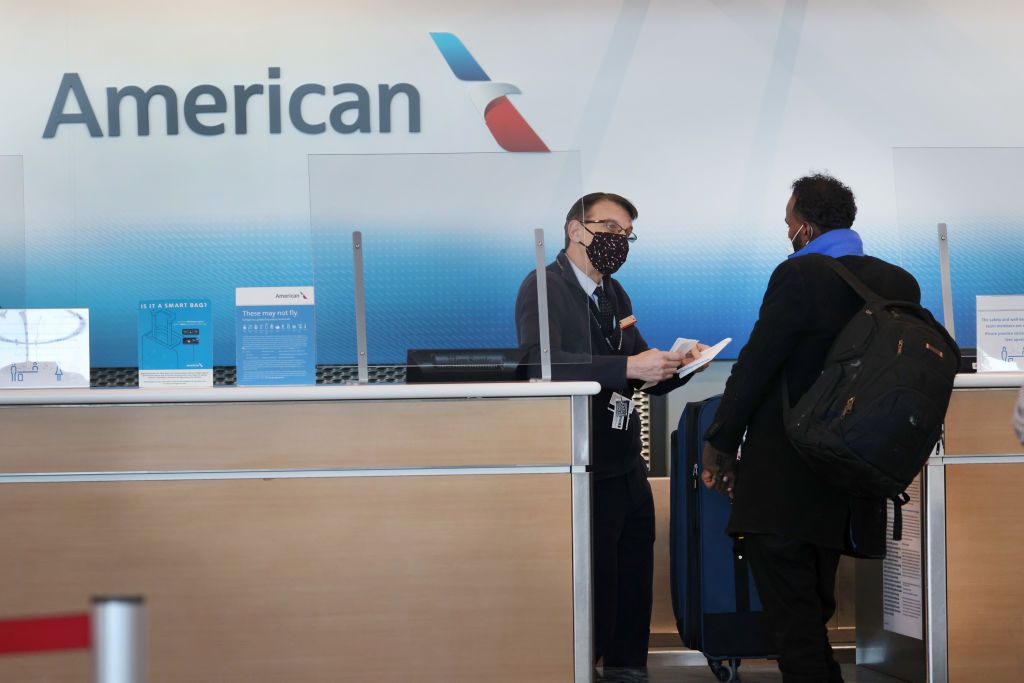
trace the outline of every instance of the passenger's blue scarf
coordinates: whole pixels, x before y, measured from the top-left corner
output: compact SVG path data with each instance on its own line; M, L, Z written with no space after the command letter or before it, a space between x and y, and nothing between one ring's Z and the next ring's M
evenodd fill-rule
M834 229L823 233L818 237L810 242L801 249L786 258L790 259L809 254L823 254L834 258L853 255L860 256L864 255L862 239L853 229Z

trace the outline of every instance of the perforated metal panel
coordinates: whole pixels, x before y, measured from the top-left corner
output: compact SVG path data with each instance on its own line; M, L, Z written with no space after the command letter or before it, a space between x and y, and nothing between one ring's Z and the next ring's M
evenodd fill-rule
M132 366L122 368L93 368L91 372L91 387L127 387L138 386L138 370ZM317 384L335 385L356 383L358 376L357 367L350 365L317 365ZM369 367L369 378L371 383L382 383L391 384L405 382L405 366L382 365ZM215 366L214 371L214 385L236 385L236 368L232 366Z

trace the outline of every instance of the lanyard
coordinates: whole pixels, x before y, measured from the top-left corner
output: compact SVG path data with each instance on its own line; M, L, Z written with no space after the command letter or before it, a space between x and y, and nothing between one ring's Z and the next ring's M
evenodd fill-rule
M618 340L616 345L613 341L615 335L614 330L611 336L604 336L600 321L595 312L596 305L592 297L588 295L587 297L589 304L588 309L590 313L590 317L609 349L614 352L621 351L623 342L623 332L621 325L617 325L618 331ZM565 268L561 262L557 260L556 261L563 275L567 275ZM604 296L608 296L607 291Z
M588 308L591 319L594 323L609 349L613 351L621 351L623 340L623 331L620 325L615 325L618 332L618 340L617 345L612 343L616 332L613 331L612 336L604 336L600 321L594 311L595 306L592 298L588 297L591 305Z

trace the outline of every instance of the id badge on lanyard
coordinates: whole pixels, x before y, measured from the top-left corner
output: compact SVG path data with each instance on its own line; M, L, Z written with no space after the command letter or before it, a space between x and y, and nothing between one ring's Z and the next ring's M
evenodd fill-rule
M635 408L635 401L616 392L611 395L608 407L608 410L612 412L611 427L616 430L623 430L628 429L631 416Z

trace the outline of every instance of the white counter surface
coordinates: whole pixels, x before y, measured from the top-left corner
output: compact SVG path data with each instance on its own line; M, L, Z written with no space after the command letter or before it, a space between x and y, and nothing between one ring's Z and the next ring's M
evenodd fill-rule
M1024 372L990 372L992 373L960 374L956 376L954 387L958 389L981 388L1014 388L1024 386Z
M156 389L124 388L101 388L0 390L0 405L126 404L276 401L353 400L403 400L481 398L549 397L598 394L600 388L597 382L517 382L507 383L395 384L258 387L218 386L210 388Z

